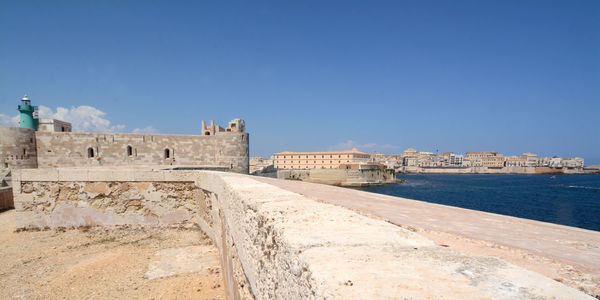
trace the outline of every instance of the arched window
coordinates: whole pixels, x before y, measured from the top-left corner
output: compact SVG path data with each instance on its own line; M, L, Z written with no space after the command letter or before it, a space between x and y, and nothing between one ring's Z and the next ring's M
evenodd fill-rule
M170 157L170 151L169 149L165 149L164 152L164 157L165 159L169 159Z
M94 149L91 147L90 146L87 150L88 156L88 158L93 158L94 156Z
M131 146L127 146L127 154L128 156L132 156L133 154L133 148Z

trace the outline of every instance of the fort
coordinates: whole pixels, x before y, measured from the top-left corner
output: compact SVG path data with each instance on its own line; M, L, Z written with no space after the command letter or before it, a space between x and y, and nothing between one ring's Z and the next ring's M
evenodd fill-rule
M26 127L0 127L2 164L10 170L16 226L19 230L100 227L112 229L122 226L198 228L210 238L218 250L226 298L231 299L457 299L592 299L600 296L600 233L581 229L374 194L338 187L298 181L272 179L248 175L248 134L243 120L235 119L225 128L203 124L201 135L176 135L68 132L68 126L54 122L61 131L36 130L34 118L25 117Z
M227 128L216 126L212 120L208 126L202 121L201 133L196 135L122 133L101 133L71 132L71 124L58 120L37 120L34 115L35 107L31 105L31 101L26 95L19 106L21 113L20 127L0 127L0 166L5 169L95 166L128 166L159 165L182 166L210 169L216 169L248 174L249 143L244 120L238 119L232 120Z

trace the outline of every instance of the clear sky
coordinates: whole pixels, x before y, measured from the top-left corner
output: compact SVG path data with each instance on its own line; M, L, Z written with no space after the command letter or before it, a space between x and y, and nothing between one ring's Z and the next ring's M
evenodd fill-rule
M508 155L529 152L567 157L584 157L587 165L600 162L600 1L294 1L60 1L1 1L0 6L0 122L11 123L20 97L27 92L35 105L44 105L44 115L62 117L74 121L80 130L152 131L163 133L200 133L201 120L213 119L222 126L235 117L244 118L250 135L251 156L267 156L280 151L313 151L356 147L367 152L399 153L410 146L425 152L495 150Z

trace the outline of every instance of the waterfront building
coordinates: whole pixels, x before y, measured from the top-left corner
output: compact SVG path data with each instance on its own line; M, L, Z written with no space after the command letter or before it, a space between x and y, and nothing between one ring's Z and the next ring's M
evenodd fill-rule
M504 159L504 166L509 167L513 166L524 167L526 164L526 158L522 156L518 156L514 155L515 156L505 156Z
M562 160L562 163L563 167L572 168L581 168L584 166L584 162L583 158L576 157L574 158L567 158Z
M551 159L550 157L541 157L537 159L537 166L542 167L549 167L549 166Z
M548 167L555 168L561 168L563 167L562 162L562 158L558 157L554 157L550 159L548 163Z
M466 153L465 160L470 160L470 166L475 167L485 167L500 168L504 166L504 160L503 155L498 153L494 151L474 151Z
M458 167L462 166L464 157L463 155L459 155L452 153L448 156L447 166Z
M402 164L404 166L417 166L418 164L418 152L416 149L412 148L408 148L401 154Z
M355 148L351 150L341 151L317 152L289 152L289 151L277 153L273 155L274 166L278 169L339 169L341 164L366 164L370 162L371 158L370 154L359 151Z
M418 166L421 167L434 167L438 166L438 163L437 158L435 154L431 152L427 152L423 151L424 152L419 152L418 157Z
M409 148L403 152L401 156L405 157L409 157L416 156L418 155L418 151L416 149L412 148Z
M522 156L524 158L525 162L525 166L529 167L533 167L537 166L537 154L536 154L528 152L527 153L523 153Z

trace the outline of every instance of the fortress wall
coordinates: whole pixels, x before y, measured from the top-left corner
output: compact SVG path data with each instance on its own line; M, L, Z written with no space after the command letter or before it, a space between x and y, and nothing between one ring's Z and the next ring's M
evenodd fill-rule
M188 225L194 222L211 237L219 249L228 299L274 299L337 298L341 299L446 298L536 299L541 298L572 299L587 299L591 298L554 280L494 258L469 256L452 249L438 246L421 235L384 221L367 217L350 210L316 201L302 195L259 181L248 175L209 171L162 171L102 169L28 169L15 171L12 177L19 227L136 224L143 224L151 226Z
M249 142L247 133L233 132L218 133L213 136L116 133L49 132L38 131L36 135L38 152L38 164L40 168L57 167L151 165L198 165L220 167L230 169L235 172L248 174L249 165ZM94 158L89 158L88 152L90 148L94 151ZM169 149L169 158L165 157L165 149ZM128 154L128 146L132 147L132 154Z
M35 132L33 129L17 127L0 127L0 169L6 169L37 168L37 163L36 145Z

